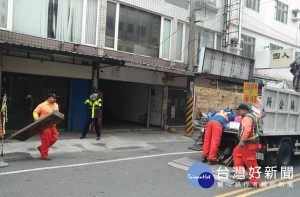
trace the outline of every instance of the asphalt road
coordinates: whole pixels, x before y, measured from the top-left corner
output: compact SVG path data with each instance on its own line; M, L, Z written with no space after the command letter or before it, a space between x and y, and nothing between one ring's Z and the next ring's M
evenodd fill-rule
M39 196L106 196L110 197L119 196L132 197L139 196L148 197L146 196L164 197L168 196L172 197L177 196L215 196L219 195L228 196L246 196L250 194L254 196L299 196L300 188L300 176L293 178L293 185L284 185L284 187L264 188L255 189L243 188L237 188L233 186L227 186L224 184L223 189L216 181L212 188L206 189L197 189L188 184L186 171L175 168L167 165L168 162L191 154L201 154L198 152L194 152L187 149L191 142L173 142L169 143L152 143L154 148L147 150L137 147L124 148L106 152L100 152L86 151L74 153L64 153L64 152L53 154L51 161L42 161L25 153L13 153L6 155L5 161L10 163L10 167L0 168L0 196L28 196L32 197ZM294 175L300 175L300 156L293 160L293 171ZM280 178L280 173L277 173L277 178ZM283 182L279 180L275 183Z

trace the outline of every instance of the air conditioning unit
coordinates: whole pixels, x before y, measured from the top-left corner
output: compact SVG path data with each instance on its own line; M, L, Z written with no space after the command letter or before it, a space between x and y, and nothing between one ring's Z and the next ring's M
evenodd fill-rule
M300 11L299 9L294 9L293 11L292 9L293 18L292 16L292 21L296 22L300 21L300 13L299 15Z
M296 16L298 17L292 17L292 21L296 22L300 21L300 16Z
M230 40L230 46L232 47L236 47L238 44L238 38L234 37L233 36Z
M238 43L238 38L236 37L232 37L230 40L230 44L229 47L230 45L230 50L239 51L243 50L242 47L241 49Z
M204 8L216 13L220 10L219 9L217 6L217 0L197 0L196 3L196 7L199 7L203 9Z

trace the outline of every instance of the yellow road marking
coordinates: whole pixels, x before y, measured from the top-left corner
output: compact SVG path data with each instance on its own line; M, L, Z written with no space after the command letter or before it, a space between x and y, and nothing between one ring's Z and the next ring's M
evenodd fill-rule
M279 184L277 184L275 185L270 186L263 188L259 189L243 194L242 194L236 197L244 197L248 196L261 192L271 189L272 189L279 186ZM294 179L290 181L283 182L282 184L284 185L288 183L292 183L298 181L300 181L300 178L296 179Z
M216 197L225 197L235 194L239 193L253 189L255 188L246 187L248 188L244 188L236 190L226 193L215 196ZM265 183L278 182L284 180L288 180L286 179L275 179L273 180L268 181ZM293 178L298 177L300 176L300 173L298 174L293 175Z

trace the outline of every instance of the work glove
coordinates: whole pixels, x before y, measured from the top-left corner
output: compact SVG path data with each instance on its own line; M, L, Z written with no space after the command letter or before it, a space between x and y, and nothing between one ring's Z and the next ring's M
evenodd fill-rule
M41 118L36 118L35 121L37 121Z
M244 146L244 142L242 141L240 141L239 145L242 149Z

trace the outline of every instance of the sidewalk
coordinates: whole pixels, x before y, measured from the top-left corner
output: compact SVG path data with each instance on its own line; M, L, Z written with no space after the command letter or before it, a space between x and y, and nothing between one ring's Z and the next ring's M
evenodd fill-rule
M87 138L83 139L79 139L82 133L77 131L71 132L67 132L65 131L59 132L58 141L50 149L51 154L55 153L70 152L97 151L96 152L103 151L104 152L118 150L140 149L149 150L155 148L155 143L189 142L193 143L193 139L183 136L184 130L177 127L177 131L172 133L165 131L163 131L158 128L152 129L124 129L110 130L108 131L104 130L101 137L101 140L97 141L95 133L88 133ZM4 154L15 153L25 153L29 154L33 157L39 157L39 153L36 148L40 145L40 140L38 135L37 135L24 142L17 141L13 140L6 140L4 146Z

